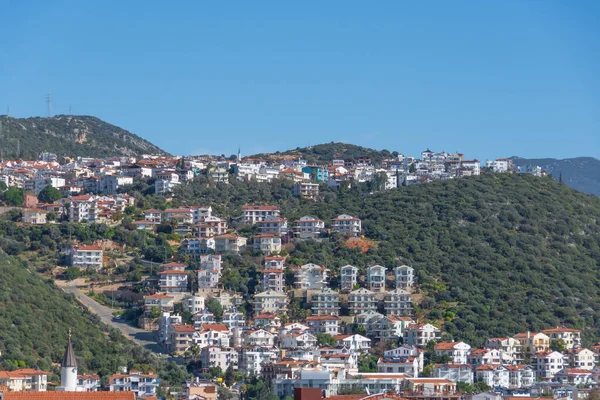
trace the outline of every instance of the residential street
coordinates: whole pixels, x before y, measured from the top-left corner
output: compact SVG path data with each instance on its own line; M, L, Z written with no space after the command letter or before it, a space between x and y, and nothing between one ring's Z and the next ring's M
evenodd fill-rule
M103 322L112 326L118 329L128 338L134 341L150 351L154 352L163 357L166 357L161 352L160 346L153 340L152 333L132 326L123 321L113 320L113 314L114 310L99 303L85 294L83 291L76 287L72 286L66 286L62 289L66 292L74 294L80 302L89 308L89 310L99 316Z

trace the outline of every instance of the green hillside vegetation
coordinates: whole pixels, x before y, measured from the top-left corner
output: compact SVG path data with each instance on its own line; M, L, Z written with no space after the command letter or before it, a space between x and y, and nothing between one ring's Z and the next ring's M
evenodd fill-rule
M551 158L537 159L528 159L515 157L512 160L515 165L522 166L532 165L541 167L549 173L556 179L562 178L563 182L572 187L583 192L600 196L600 160L592 157L581 157L565 159L560 160Z
M488 174L483 176L412 186L368 195L373 188L357 184L352 189L329 190L322 185L322 201L312 203L291 197L288 182L277 182L272 185L232 181L231 185L211 184L201 177L177 190L176 204L212 204L217 214L235 218L240 215L242 205L246 203L277 204L290 222L303 215L313 215L328 221L342 212L361 217L366 236L378 242L378 247L365 253L343 246L344 238L332 238L324 243L306 242L287 247L293 263L316 262L331 268L334 282L341 266L349 263L361 268L378 263L389 268L405 263L415 267L423 298L416 317L444 325L444 330L455 339L465 340L473 345L482 345L486 337L502 336L564 324L582 329L586 344L600 337L599 281L600 277L600 199L577 192L549 178L510 174ZM225 274L236 286L241 281L251 286L254 266L238 266Z
M47 151L62 157L107 157L125 155L158 154L166 154L163 150L142 138L123 129L91 116L73 116L60 115L50 118L14 118L0 115L0 146L3 158L13 158L36 159L41 152Z
M398 154L397 152L392 152L385 150L380 151L351 144L336 142L321 144L303 148L297 148L294 150L290 150L283 152L278 152L271 154L258 154L250 157L268 158L277 159L290 156L305 159L310 163L314 163L318 164L325 163L329 163L335 159L355 159L362 156L372 157L373 163L380 164L383 159L390 158Z
M79 308L73 298L54 285L52 281L41 277L38 273L27 268L26 264L0 250L0 331L0 360L2 369L10 370L21 367L30 367L58 373L58 368L51 363L60 363L66 346L69 328L71 331L80 373L99 373L103 378L118 371L120 365L140 370L152 370L159 373L166 384L179 385L186 377L185 373L173 364L167 363L124 337L120 332L103 324L97 316Z

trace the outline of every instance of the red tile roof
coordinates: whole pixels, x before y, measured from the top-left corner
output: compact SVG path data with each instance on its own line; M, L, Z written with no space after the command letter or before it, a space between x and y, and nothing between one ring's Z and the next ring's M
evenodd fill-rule
M203 330L210 330L224 332L228 332L229 330L229 328L224 324L203 324L202 327Z
M4 400L135 400L135 396L133 392L58 392L49 391L45 392L4 392Z

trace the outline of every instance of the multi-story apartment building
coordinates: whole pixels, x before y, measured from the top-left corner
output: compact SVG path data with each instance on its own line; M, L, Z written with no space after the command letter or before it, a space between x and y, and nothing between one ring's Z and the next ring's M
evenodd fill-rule
M188 287L188 277L186 271L176 270L165 270L160 272L159 273L159 287L162 292L169 293L179 293L186 292Z
M398 288L394 290L386 293L384 299L384 305L385 311L387 315L400 315L405 316L412 315L413 309L413 300L411 295L408 291Z
M177 224L193 224L193 211L189 208L179 208L177 209L166 209L164 212L164 221L171 221Z
M205 254L215 250L215 242L214 238L187 238L182 240L180 247L180 250L185 254L194 255Z
M476 381L480 381L486 383L489 387L493 387L508 388L510 385L510 373L507 367L500 364L487 364L476 367L475 372L475 377Z
M433 377L438 378L445 379L449 380L453 382L459 382L468 384L472 384L474 383L472 367L467 364L459 364L449 363L447 364L435 364L433 372Z
M200 360L204 368L219 367L224 371L231 365L234 370L238 370L238 352L234 348L219 346L208 346L202 348L200 352Z
M348 298L348 307L351 315L355 315L364 313L373 312L377 309L377 302L375 293L369 290L364 288L360 288L349 293Z
M409 290L412 288L414 281L414 270L411 266L403 265L395 268L396 288L400 288L402 289Z
M272 234L261 234L253 236L253 250L256 252L262 252L263 254L267 254L280 253L281 251L282 242L280 237Z
M222 323L227 326L230 330L234 328L243 328L245 325L245 317L243 313L236 311L227 312L223 313Z
M421 346L426 346L428 342L434 340L436 341L440 339L440 329L428 323L419 323L406 327L404 334L404 343L408 345Z
M264 290L271 290L282 293L284 289L285 283L285 274L284 270L276 269L265 269L263 272L263 282L262 282Z
M132 371L128 374L115 374L109 377L108 380L109 387L111 392L123 392L127 391L134 392L136 397L147 396L155 396L160 382L158 376L151 373L147 374L144 374L140 372Z
M463 342L440 342L435 345L434 350L436 355L441 356L449 356L453 363L458 364L466 364L468 355L470 354L471 346Z
M340 270L341 290L347 291L351 291L357 283L358 269L357 267L350 265L344 265Z
M254 308L255 316L267 312L271 312L277 314L281 314L287 312L288 300L287 295L282 293L271 290L267 290L254 296Z
M47 221L47 216L48 212L44 210L36 208L23 208L22 211L22 222L26 224L31 224L36 225L45 224Z
M157 223L161 223L162 221L162 213L160 210L154 209L143 210L144 218L144 220Z
M221 253L238 253L244 251L246 248L247 240L245 237L239 236L235 234L227 234L214 237L215 245L215 251Z
M294 196L312 200L316 200L319 194L319 184L315 183L304 182L300 182L293 185L292 189L292 193Z
M261 206L247 205L242 207L242 217L244 222L248 224L254 224L258 222L258 221L262 221L268 217L280 217L280 212L279 207L275 206Z
M531 358L531 364L535 369L536 375L539 379L546 380L553 378L555 374L566 366L565 358L563 354L556 351L547 351L534 354Z
M302 239L315 239L320 237L325 228L324 221L314 217L310 216L304 216L299 219L293 222L295 223L293 230L295 237Z
M221 235L227 233L228 225L226 220L215 216L208 216L196 224L194 228L198 235L198 237L211 237Z
M198 288L201 289L212 288L216 288L218 285L222 274L221 257L220 255L201 255L199 268L197 272L198 276Z
M347 234L353 236L359 236L362 230L361 225L361 220L355 217L346 214L342 214L337 217L332 219L332 232L335 232L343 234Z
M79 223L86 222L94 223L99 212L96 202L96 197L88 195L84 195L82 196L74 196L70 198L70 206L68 207L69 213L69 222Z
M571 350L575 347L581 346L581 330L574 329L565 327L558 327L540 331L549 337L551 343L556 340L562 340L567 350Z
M98 270L102 269L103 265L103 250L99 246L92 245L88 246L74 246L71 250L71 265L78 268L85 269L91 269Z
M320 291L312 296L312 309L313 315L339 315L340 308L339 305L339 293L329 288L322 288Z
M534 369L530 365L522 364L515 365L507 365L506 367L509 371L509 389L528 388L532 386L536 381L536 377Z
M329 334L333 336L339 334L340 327L339 326L340 320L337 316L333 316L311 316L306 318L306 322L310 329L313 334L324 333Z
M267 234L281 236L286 235L288 231L288 224L287 219L279 217L273 216L268 216L263 219L257 222L261 234Z
M368 273L367 277L368 285L369 289L374 292L385 292L386 268L379 265L375 265L368 268Z
M327 286L328 272L330 271L325 267L311 263L298 267L295 273L295 282L294 284L295 288L307 290L312 289L318 290Z

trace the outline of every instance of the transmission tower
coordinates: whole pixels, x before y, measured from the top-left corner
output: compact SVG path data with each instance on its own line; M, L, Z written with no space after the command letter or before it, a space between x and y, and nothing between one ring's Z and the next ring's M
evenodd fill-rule
M52 96L51 92L48 92L46 100L47 104L47 113L48 118L52 116Z

